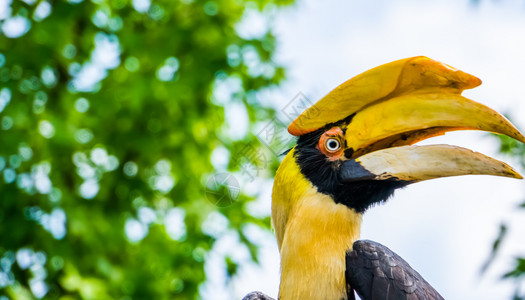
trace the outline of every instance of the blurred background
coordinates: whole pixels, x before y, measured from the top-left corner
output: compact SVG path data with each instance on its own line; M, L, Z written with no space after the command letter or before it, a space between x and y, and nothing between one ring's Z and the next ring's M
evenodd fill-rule
M480 77L485 84L463 94L506 114L518 127L525 131L525 2L516 0L369 1L259 0L178 0L79 0L59 1L37 0L0 0L0 300L15 299L238 299L255 289L277 297L279 278L279 256L270 224L271 186L281 153L295 143L285 128L294 117L340 83L368 69L387 62L423 54ZM379 241L401 255L448 299L525 299L525 185L521 181L483 176L472 176L423 182L400 191L386 205L367 211L361 237ZM454 132L424 143L449 143L473 149L508 162L524 173L525 147L511 140L479 132Z

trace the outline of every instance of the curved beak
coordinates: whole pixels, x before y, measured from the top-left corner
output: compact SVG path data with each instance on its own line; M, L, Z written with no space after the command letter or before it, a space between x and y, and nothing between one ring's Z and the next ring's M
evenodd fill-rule
M341 166L340 177L345 183L360 180L401 180L413 182L442 177L472 174L480 174L522 178L519 174L506 164L481 154L463 148L447 145L411 146L419 141L455 130L480 130L506 135L524 143L525 139L522 133L500 114L486 106L461 96L464 89L476 87L482 82L476 77L425 57L415 57L394 62L372 69L344 83L315 104L310 110L315 109L317 118L310 118L308 110L300 116L290 125L289 130L292 134L303 134L344 119L343 130L345 134L346 149L345 153L347 160Z
M474 151L456 146L444 145L431 145L427 146L404 146L385 149L367 154L359 158L343 162L340 173L341 179L345 182L352 182L366 180L398 180L412 183L436 178L465 175L492 175L522 179L523 177L507 164Z
M495 111L481 104L458 95L442 93L431 93L428 94L407 95L391 99L369 107L357 113L348 125L345 138L348 146L354 150L350 160L343 162L341 169L341 180L348 182L367 179L378 180L394 179L413 182L442 177L476 174L502 176L522 179L522 176L505 163L468 149L448 145L412 146L412 144L424 139L445 133L449 131L469 129L487 131L506 135L525 143L525 137L505 118Z

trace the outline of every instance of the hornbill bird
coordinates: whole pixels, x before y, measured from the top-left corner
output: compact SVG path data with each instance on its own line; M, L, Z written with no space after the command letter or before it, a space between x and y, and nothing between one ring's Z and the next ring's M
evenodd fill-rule
M420 56L391 62L365 72L343 83L296 118L288 127L289 133L298 137L297 145L287 153L276 174L272 197L272 220L281 257L281 279L278 298L282 300L297 299L355 299L354 291L363 299L444 299L427 282L400 257L381 244L365 240L358 240L363 213L372 206L386 201L398 189L413 183L435 178L473 174L495 175L522 179L520 175L505 163L464 148L448 145L414 146L419 141L455 130L481 130L506 135L522 142L525 138L505 117L484 105L461 96L462 91L480 85L481 81L476 77L429 58ZM247 294L246 299L272 299L259 292Z

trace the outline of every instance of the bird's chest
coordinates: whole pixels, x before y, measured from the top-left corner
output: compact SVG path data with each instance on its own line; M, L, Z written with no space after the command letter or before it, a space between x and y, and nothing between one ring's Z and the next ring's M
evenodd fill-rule
M286 229L281 247L281 282L279 294L279 299L283 300L290 299L346 299L345 259L347 251L351 249L353 242L358 239L360 230L361 216L343 205L335 204L331 198L325 195L318 194L310 199L303 199L302 204L294 209L286 225Z

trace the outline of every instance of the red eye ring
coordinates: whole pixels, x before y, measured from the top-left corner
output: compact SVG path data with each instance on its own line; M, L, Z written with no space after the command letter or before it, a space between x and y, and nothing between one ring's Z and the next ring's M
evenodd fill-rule
M319 140L318 145L318 149L324 154L329 157L330 160L334 160L339 158L343 153L343 133L340 127L335 127L323 133Z

